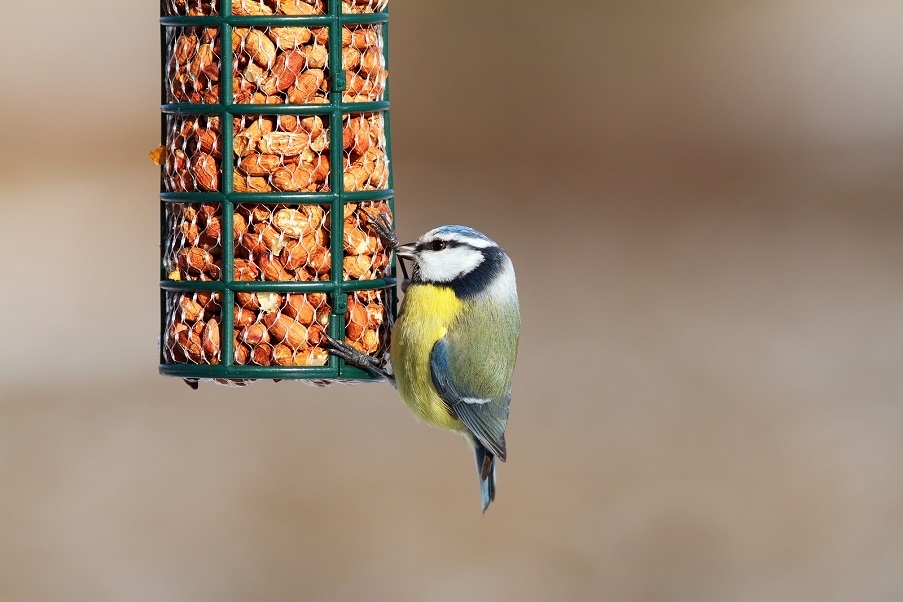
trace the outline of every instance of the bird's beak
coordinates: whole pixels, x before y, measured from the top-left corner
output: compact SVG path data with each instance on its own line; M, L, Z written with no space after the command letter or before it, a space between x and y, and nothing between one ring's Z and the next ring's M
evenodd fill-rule
M416 243L410 243L402 245L395 248L395 252L397 256L407 259L414 260L417 254L416 249Z

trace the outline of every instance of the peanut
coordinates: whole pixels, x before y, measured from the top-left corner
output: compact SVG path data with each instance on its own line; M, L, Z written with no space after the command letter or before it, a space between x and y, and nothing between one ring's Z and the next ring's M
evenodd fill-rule
M234 344L235 360L235 364L240 365L246 365L250 358L250 348L246 345L240 343L236 340Z
M288 294L286 300L284 310L286 314L295 319L302 324L309 326L314 323L316 316L316 310L304 294Z
M233 279L237 281L252 281L257 280L260 272L255 264L247 260L241 259L234 259L234 274Z
M204 191L217 191L219 186L218 181L218 167L213 157L207 153L199 152L189 159L190 170L195 179L197 186Z
M273 190L266 177L258 176L252 176L244 175L236 169L233 173L233 190L236 192L270 192Z
M302 324L286 314L275 312L264 315L263 322L267 327L270 335L276 342L288 344L293 349L299 349L307 346L307 328Z
M267 133L261 135L257 142L257 147L260 152L264 154L299 155L307 149L308 149L311 138L310 134L303 130L299 133L276 131Z
M323 2L315 0L310 1L304 0L277 0L277 14L294 15L300 15L323 14L325 10Z
M312 218L310 213L301 210L285 208L277 211L273 217L273 225L289 238L299 239L306 234L312 232Z
M234 310L234 324L236 329L249 326L257 320L257 314L253 311L237 305ZM247 293L239 293L239 295L249 294Z
M258 260L264 280L271 281L290 281L295 279L288 273L283 265L273 256L266 254L259 257Z
M271 181L273 186L278 190L289 192L294 192L303 191L315 183L315 176L316 170L310 168L304 165L297 165L278 168L272 175Z
M270 336L267 328L265 324L257 322L244 328L239 336L239 340L251 346L255 346L264 343L268 343L270 340Z
M268 37L264 31L251 28L244 40L244 49L255 64L267 70L272 69L276 56L276 47L272 40Z
M269 7L261 0L232 0L232 14L237 15L269 15L273 14L273 10Z
M311 40L312 35L310 29L302 27L275 27L267 29L267 35L275 44L281 50L291 50L299 48Z
M218 321L213 317L204 326L201 337L203 351L212 358L218 357L220 349L220 337Z
M272 364L273 351L273 347L265 342L252 348L251 355L251 359L252 363L263 366L268 366Z
M238 166L243 172L250 176L266 176L272 173L283 164L282 156L278 154L266 154L252 153L245 156L239 161Z
M263 117L258 117L252 123L235 135L233 149L236 154L240 156L244 156L254 151L263 135L273 131L273 125L270 120Z
M204 308L198 303L187 296L182 296L179 301L182 314L182 319L188 322L196 322L203 314Z

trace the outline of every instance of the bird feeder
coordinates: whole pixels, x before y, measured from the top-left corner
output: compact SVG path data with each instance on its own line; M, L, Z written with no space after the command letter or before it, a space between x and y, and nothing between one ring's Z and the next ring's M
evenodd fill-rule
M382 212L392 217L393 205L387 78L388 0L162 0L161 9L162 82L162 146L155 157L161 165L161 319L160 372L195 384L202 379L236 385L259 379L292 379L319 382L372 380L374 376L327 353L324 333L379 358L387 354L389 326L395 313L395 267L389 251L370 221Z

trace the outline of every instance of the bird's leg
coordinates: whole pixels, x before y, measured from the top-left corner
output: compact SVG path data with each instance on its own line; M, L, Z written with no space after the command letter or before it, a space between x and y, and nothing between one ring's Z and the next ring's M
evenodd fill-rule
M386 212L381 212L377 215L373 216L367 212L363 212L373 228L385 242L388 251L390 252L400 246L398 238L393 228L388 215ZM400 265L405 281L409 279L405 264L401 258L397 256L398 264Z
M324 334L325 345L329 352L342 359L347 363L371 372L380 376L390 382L394 388L395 385L395 377L384 368L384 363L371 356L356 349L352 346L342 341L338 341Z

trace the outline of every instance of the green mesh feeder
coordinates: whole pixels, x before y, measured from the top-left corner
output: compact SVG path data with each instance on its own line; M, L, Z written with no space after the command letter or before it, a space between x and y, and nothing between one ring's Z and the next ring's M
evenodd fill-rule
M161 374L182 378L194 386L200 379L239 385L255 379L293 379L317 383L373 380L374 376L329 354L323 346L324 333L379 358L387 354L389 327L395 314L395 264L370 220L381 213L394 214L387 82L388 20L385 0L163 0L161 7L162 76L161 221Z

